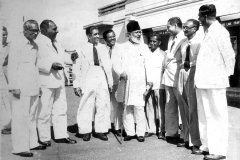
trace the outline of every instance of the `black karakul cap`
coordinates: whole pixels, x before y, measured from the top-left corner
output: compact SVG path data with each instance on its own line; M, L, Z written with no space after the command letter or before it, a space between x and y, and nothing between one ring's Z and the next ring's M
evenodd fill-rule
M128 32L132 32L137 30L141 30L141 29L137 21L130 21L127 25L127 30Z

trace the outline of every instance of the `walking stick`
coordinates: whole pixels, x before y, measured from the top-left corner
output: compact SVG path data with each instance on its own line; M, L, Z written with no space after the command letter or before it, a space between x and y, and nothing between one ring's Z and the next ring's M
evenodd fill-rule
M126 110L127 104L127 95L128 97L127 88L127 79L123 80L125 81L124 86L123 101L123 108L122 119L121 134L121 143L123 141L122 136L123 138L123 130L124 126L123 122L124 118L124 114Z

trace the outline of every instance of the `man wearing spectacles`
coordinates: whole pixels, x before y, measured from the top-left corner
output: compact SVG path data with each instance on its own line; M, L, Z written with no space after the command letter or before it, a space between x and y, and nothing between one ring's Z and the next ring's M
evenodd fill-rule
M199 154L199 148L201 145L198 123L197 107L197 103L195 87L194 78L196 67L196 61L199 49L200 49L201 35L197 34L199 27L199 22L193 19L189 19L183 26L183 30L184 34L187 38L181 46L181 50L182 60L181 67L179 75L178 90L179 94L178 101L181 118L182 120L183 142L178 143L177 147L187 147L192 146L192 154Z
M166 94L166 98L165 115L166 119L165 120L166 140L172 143L178 143L179 138L178 137L179 120L178 103L178 98L177 85L179 77L179 73L181 61L181 45L186 39L182 30L182 23L180 18L178 17L173 17L168 20L167 26L168 32L169 32L171 36L168 43L168 48L166 57L165 62L165 70L163 75L162 82L165 86Z
M118 86L119 80L119 78L117 74L112 66L113 85L113 86L110 98L111 104L111 123L114 123L114 126L110 127L114 130L113 132L118 136L120 136L120 131L122 122L122 118L123 104L117 102L115 95ZM121 45L116 44L116 36L114 31L112 30L106 30L103 34L103 39L105 40L106 46L108 50L109 56L113 67L113 65L113 64L118 63L116 62L120 60L117 58L115 53L119 50L119 46Z
M35 20L29 20L24 23L23 28L24 29L23 33L26 38L21 38L16 41L12 43L9 54L8 74L9 80L9 89L12 94L12 136L13 154L18 155L24 157L31 157L34 155L29 150L42 150L46 149L46 147L38 143L38 140L36 128L36 123L39 97L41 93L39 86L39 71L37 65L38 50L38 46L35 42L36 37L37 39L39 29L38 24Z
M6 27L3 27L2 30L2 51L0 54L0 62L1 66L0 71L1 69L0 76L0 85L1 85L0 89L0 93L1 105L0 103L1 111L1 115L2 123L1 130L1 134L11 134L11 109L9 93L7 86L8 82L7 70L8 62L8 56L9 52L10 44L11 43L7 42L8 32Z
M204 38L201 44L197 59L195 76L196 90L198 109L198 115L200 135L201 141L202 143L201 150L205 151L209 151L210 155L205 156L204 159L208 160L212 160L225 159L227 154L228 140L228 111L226 93L226 87L229 87L229 76L233 75L234 71L235 61L235 54L231 44L229 33L216 19L216 9L215 5L211 4L202 5L199 9L198 19L203 27L205 32Z
M123 120L124 127L127 134L123 141L129 141L137 135L138 142L144 142L144 136L146 127L145 124L145 118L144 109L145 101L143 95L146 89L146 79L144 62L145 56L149 51L147 45L140 44L141 38L141 30L139 25L137 21L130 21L127 25L128 41L121 45L121 49L117 51L118 62L113 65L115 70L118 74L121 80L127 81L127 87L125 95L127 95L125 101L125 106ZM136 132L135 130L134 119L136 119Z

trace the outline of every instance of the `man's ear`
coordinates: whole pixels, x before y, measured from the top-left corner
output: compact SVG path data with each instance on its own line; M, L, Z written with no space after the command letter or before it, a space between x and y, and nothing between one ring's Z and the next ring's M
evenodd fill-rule
M160 46L162 42L160 41L159 40L158 46Z

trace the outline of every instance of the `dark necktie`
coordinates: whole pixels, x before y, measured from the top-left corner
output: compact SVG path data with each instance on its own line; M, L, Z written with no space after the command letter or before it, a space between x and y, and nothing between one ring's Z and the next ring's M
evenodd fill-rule
M175 43L175 38L174 37L170 50L171 53L173 47Z
M190 68L190 44L189 44L186 49L186 57L184 63L184 68L187 72Z
M98 57L97 50L94 45L93 47L93 56L94 64L95 66L99 66L99 61Z
M111 60L112 51L112 47L109 48L109 54Z
M58 52L58 51L53 41L52 44L52 45L57 52Z

